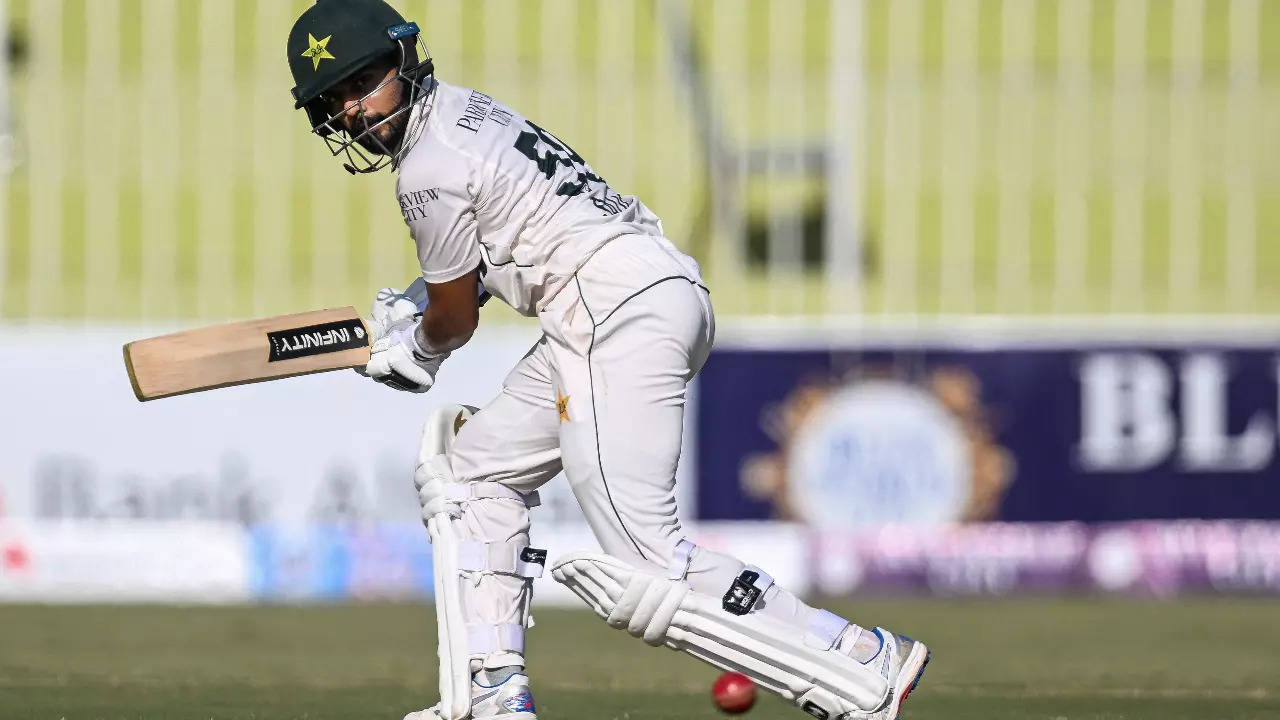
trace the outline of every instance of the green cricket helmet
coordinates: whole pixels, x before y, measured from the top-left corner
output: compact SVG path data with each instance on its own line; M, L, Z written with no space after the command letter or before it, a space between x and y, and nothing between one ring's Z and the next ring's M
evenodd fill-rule
M422 42L417 24L406 20L399 12L382 0L319 0L299 17L289 35L287 48L290 70L296 84L292 91L296 108L305 110L313 132L322 138L335 156L346 155L344 166L349 172L373 172L387 165L400 148L387 146L374 131L386 123L395 121L424 96L424 81L434 70L433 63ZM340 121L343 111L326 102L325 93L369 64L388 60L398 71L360 100L360 118L364 117L363 102L390 83L400 82L405 84L404 100L396 111L371 124L367 122L351 131ZM369 158L364 149L378 157Z

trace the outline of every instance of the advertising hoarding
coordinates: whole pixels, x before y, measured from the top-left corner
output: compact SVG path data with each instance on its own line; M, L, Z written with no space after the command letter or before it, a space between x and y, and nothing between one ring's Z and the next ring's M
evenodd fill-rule
M697 422L697 516L700 520L787 519L824 527L894 523L930 524L972 521L1106 521L1184 518L1280 518L1280 343L1254 337L1144 341L1130 339L1040 336L1034 341L941 338L862 339L848 334L837 340L719 345L700 376Z

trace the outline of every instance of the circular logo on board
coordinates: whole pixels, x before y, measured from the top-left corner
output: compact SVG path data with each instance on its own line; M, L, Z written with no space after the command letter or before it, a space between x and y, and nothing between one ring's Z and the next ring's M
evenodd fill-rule
M933 394L912 385L884 380L863 382L838 389L797 429L787 463L790 493L797 515L816 526L840 527L894 523L935 523L961 520L969 500L972 463L964 429Z

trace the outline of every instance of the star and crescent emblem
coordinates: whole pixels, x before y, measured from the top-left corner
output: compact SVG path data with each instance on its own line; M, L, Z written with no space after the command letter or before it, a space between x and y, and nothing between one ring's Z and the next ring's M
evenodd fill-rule
M313 70L318 70L321 61L325 59L337 59L328 51L327 46L331 39L332 35L327 36L323 39L317 40L314 35L308 33L309 48L301 54L304 58L310 58L313 62Z
M557 389L556 407L559 418L559 422L570 422L570 418L568 413L569 397L568 395L561 395L559 390Z

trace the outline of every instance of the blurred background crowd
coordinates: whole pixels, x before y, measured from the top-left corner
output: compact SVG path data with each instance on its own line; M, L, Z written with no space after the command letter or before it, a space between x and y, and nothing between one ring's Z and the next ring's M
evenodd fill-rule
M803 592L849 593L1280 592L1280 1L1242 0L404 0L392 3L421 26L441 79L481 89L556 132L617 189L638 195L662 217L669 237L701 262L721 321L717 348L694 389L680 474L682 513L700 543L726 546ZM389 175L349 178L292 108L284 38L306 0L0 0L8 51L0 59L0 583L0 600L219 601L430 597L431 558L410 482L419 425L435 402L484 403L539 331L504 307L486 306L477 338L443 367L439 386L426 396L400 396L345 372L137 404L120 361L121 342L186 326L368 302L378 287L408 285L417 268ZM534 543L555 553L592 542L560 480L534 515ZM540 598L564 601L548 581Z

